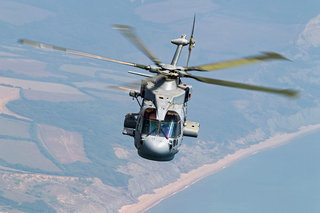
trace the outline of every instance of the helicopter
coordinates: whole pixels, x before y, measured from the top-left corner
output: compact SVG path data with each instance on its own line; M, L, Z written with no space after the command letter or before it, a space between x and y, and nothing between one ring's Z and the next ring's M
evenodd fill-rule
M146 70L156 75L152 75L138 72L130 71L128 73L145 77L146 79L141 80L140 91L130 90L128 94L138 102L140 109L138 113L129 113L125 116L123 134L134 137L134 144L140 156L147 159L157 161L169 161L173 159L175 155L179 150L184 136L191 137L198 137L200 124L197 122L187 120L187 103L191 98L192 90L192 86L182 83L182 78L190 78L205 83L223 86L277 94L289 97L297 97L299 92L291 89L278 89L216 79L189 74L193 71L202 72L213 71L260 62L274 60L289 60L276 52L263 52L257 55L242 58L196 66L188 66L189 61L192 49L195 45L195 41L193 37L195 26L195 16L194 16L191 35L188 41L183 33L179 38L171 40L171 43L177 46L170 65L163 63L156 57L151 52L139 38L132 27L124 25L114 25L114 28L118 30L152 61L154 65L144 65L100 56L88 53L24 39L17 41L23 44L30 45L39 48L62 51L73 54L117 63ZM184 46L188 46L188 51L187 66L178 66L177 64L182 50Z

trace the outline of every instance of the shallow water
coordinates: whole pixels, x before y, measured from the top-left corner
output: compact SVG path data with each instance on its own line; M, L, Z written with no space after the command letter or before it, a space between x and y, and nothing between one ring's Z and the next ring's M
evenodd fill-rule
M257 212L266 212L281 213L286 212L295 213L306 212L313 213L320 212L320 131L294 139L289 143L279 147L261 152L246 158L213 175L203 179L181 192L163 201L148 211L148 213L173 212L212 212L227 213L236 212L240 213Z

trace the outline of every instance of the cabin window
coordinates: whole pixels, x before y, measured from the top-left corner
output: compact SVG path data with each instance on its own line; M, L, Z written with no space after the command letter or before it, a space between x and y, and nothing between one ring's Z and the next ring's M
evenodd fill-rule
M180 117L176 112L172 111L168 111L163 122L156 119L156 110L154 109L146 109L144 113L143 114L143 124L142 133L144 134L157 136L169 138L174 138L178 137L181 133L181 124Z

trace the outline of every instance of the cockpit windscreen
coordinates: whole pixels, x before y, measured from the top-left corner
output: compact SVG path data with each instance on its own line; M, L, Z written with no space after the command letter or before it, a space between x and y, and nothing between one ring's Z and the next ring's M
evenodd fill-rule
M154 109L146 109L143 115L143 127L142 132L143 134L152 135L169 138L175 138L179 136L181 134L180 117L176 112L172 111L168 111L163 122L156 119L156 110Z

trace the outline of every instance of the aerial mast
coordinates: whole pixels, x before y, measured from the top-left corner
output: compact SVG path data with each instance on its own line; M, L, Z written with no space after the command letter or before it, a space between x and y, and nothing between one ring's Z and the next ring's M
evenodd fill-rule
M171 65L176 66L177 63L181 53L182 49L182 47L188 45L190 41L186 40L186 35L183 34L180 38L172 40L171 39L171 43L175 44L176 46L177 44L177 48L174 55L172 60Z

